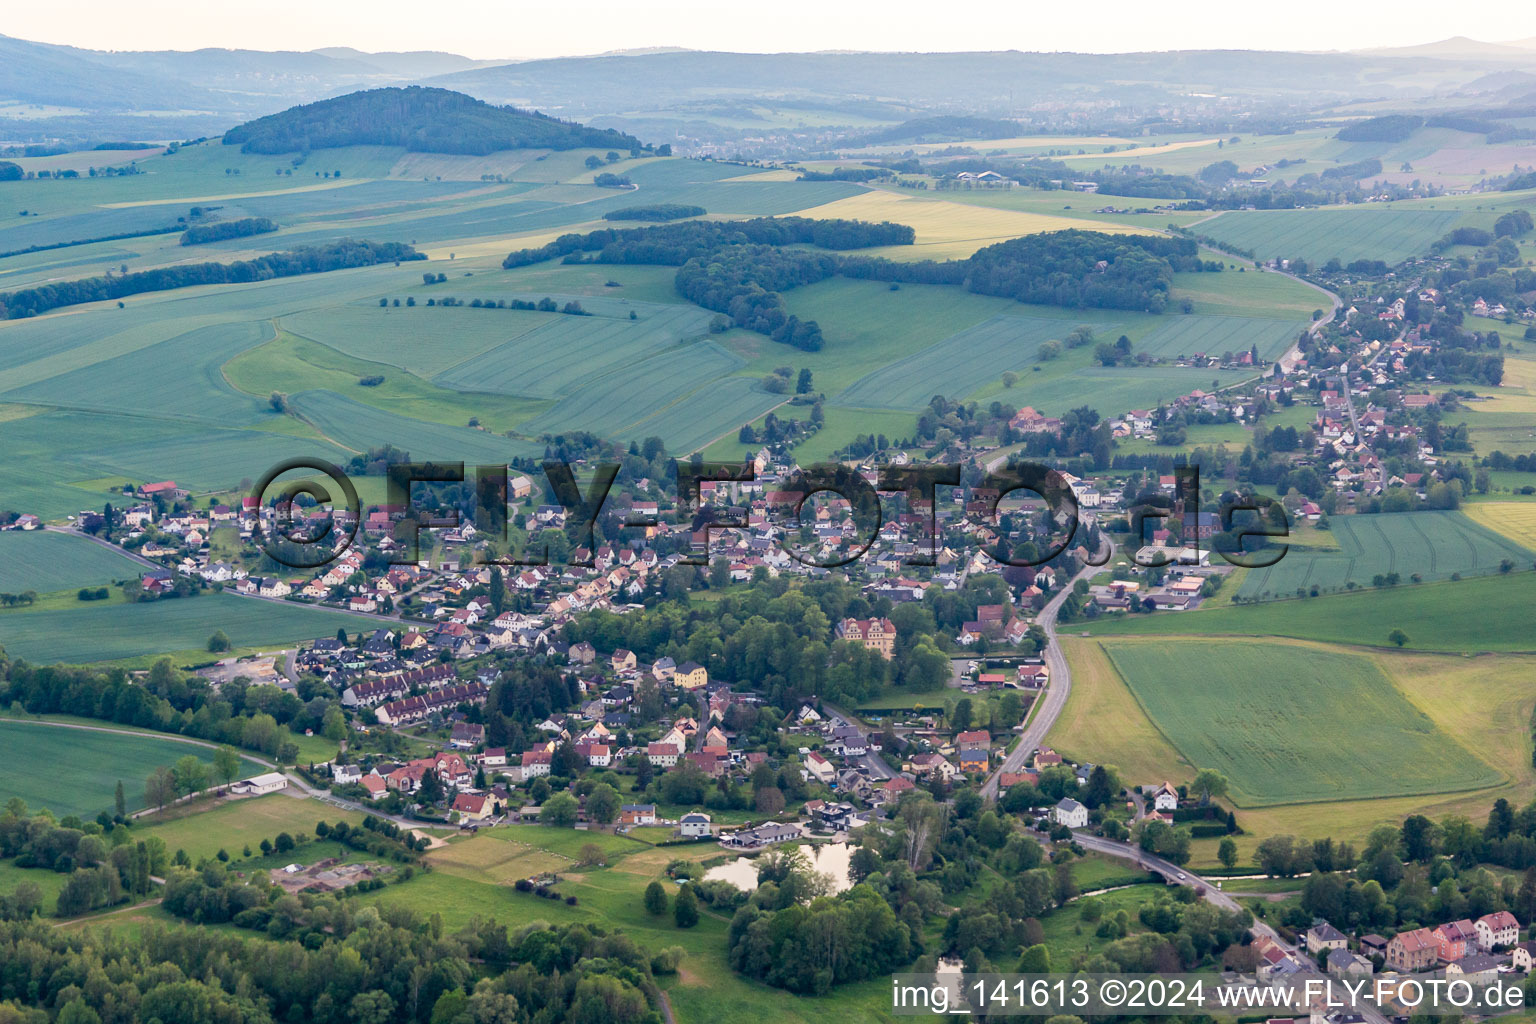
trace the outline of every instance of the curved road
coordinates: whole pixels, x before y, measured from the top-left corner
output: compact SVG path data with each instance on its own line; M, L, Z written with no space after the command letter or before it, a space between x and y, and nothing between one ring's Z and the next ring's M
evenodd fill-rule
M1013 750L983 784L980 795L986 800L995 800L998 794L1001 774L1005 772L1015 773L1021 770L1033 752L1043 741L1064 708L1071 690L1070 669L1056 639L1056 622L1061 606L1077 580L1089 578L1102 569L1112 555L1112 545L1107 536L1101 532L1101 547L1095 555L1103 558L1097 565L1085 564L1044 607L1034 621L1044 629L1048 639L1043 655L1049 670L1048 684L1040 703Z

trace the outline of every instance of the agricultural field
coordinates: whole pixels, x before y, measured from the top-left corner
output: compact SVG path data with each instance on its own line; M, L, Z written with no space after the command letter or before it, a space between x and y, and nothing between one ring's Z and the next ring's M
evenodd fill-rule
M870 254L902 260L942 259L963 259L973 254L977 249L1023 235L1071 229L1090 230L1113 233L1133 233L1149 231L1110 222L1000 208L988 209L929 195L880 190L800 211L801 216L816 218L839 218L870 221L891 221L912 226L917 234L912 246L893 246L869 250Z
M1503 536L1526 549L1536 550L1536 503L1491 501L1471 504L1464 507L1464 514L1478 524Z
M1025 371L1037 360L1041 345L1048 340L1060 340L1076 326L1064 321L1000 315L973 327L968 328L916 353L889 364L859 380L836 396L834 403L850 407L919 410L936 394L954 400L964 398L1006 370ZM1092 326L1106 335L1112 335L1117 325L1097 323Z
M193 598L56 609L17 609L0 612L0 644L12 658L24 658L35 663L83 663L137 658L149 652L199 655L195 660L207 660L206 643L215 632L223 629L237 649L284 644L334 634L337 628L352 630L376 627L379 620L293 603L257 600L228 594L207 594Z
M0 531L0 592L17 593L29 590L43 592L66 590L91 585L102 585L120 579L138 578L139 565L113 550L84 538L55 533Z
M1259 258L1302 258L1319 265L1335 257L1346 263L1359 259L1384 260L1390 265L1427 252L1431 244L1445 234L1461 217L1452 211L1415 209L1402 204L1392 209L1329 209L1261 211L1229 211L1191 226L1193 232L1254 253Z
M1288 637L1334 643L1387 647L1393 629L1406 632L1405 650L1470 653L1491 652L1536 652L1523 611L1536 597L1536 573L1527 570L1463 581L1401 585L1380 590L1371 589L1292 601L1279 601L1156 615L1103 617L1083 625L1081 630L1096 636L1211 635Z
M282 327L290 333L332 348L356 359L389 365L427 379L558 318L560 314L531 311L497 310L494 314L467 307L426 308L420 298L417 306L382 309L372 302L307 310L283 319Z
M144 780L157 768L168 766L187 754L196 754L212 769L212 748L154 734L110 729L79 729L53 724L0 718L0 745L7 753L8 766L0 782L0 804L14 796L21 797L35 811L46 807L60 817L71 814L91 819L102 810L112 811L116 782L123 781L127 808L132 811L144 808ZM241 778L267 770L252 761L243 758Z
M612 371L633 367L640 360L707 333L711 314L695 306L636 305L637 320L627 318L562 316L460 363L434 377L435 384L467 392L486 392L540 398L552 398L568 394ZM490 319L504 314L499 311L480 314ZM555 296L562 304L573 296Z
M1319 593L1336 593L1354 587L1370 587L1375 576L1398 573L1406 585L1415 574L1425 581L1448 580L1453 574L1466 577L1497 573L1506 560L1523 569L1532 566L1532 551L1486 528L1462 513L1441 511L1378 515L1335 516L1331 521L1331 532L1337 551L1298 548L1289 552L1271 567L1249 570L1239 592L1245 600L1290 598L1316 587Z
M299 392L289 397L289 407L296 416L310 424L326 438L352 451L363 452L389 444L411 453L418 460L457 462L476 465L504 463L514 458L541 454L543 449L528 443L499 436L488 431L429 422L386 411L329 390Z
M1154 724L1191 766L1218 769L1230 779L1233 800L1240 808L1486 789L1503 781L1501 775L1444 732L1400 691L1370 656L1315 647L1269 643L1185 639L1175 644L1134 641L1103 644L1109 659Z
M1240 355L1256 348L1262 360L1273 361L1286 352L1305 328L1305 324L1299 321L1217 316L1185 316L1173 318L1140 341L1134 350L1161 359L1176 359L1198 355L1219 356L1228 353Z
M610 374L593 379L575 388L543 414L525 423L524 430L535 435L587 430L602 436L632 438L639 424L683 399L702 385L740 368L743 360L714 343L705 341L674 347L645 359L616 368Z

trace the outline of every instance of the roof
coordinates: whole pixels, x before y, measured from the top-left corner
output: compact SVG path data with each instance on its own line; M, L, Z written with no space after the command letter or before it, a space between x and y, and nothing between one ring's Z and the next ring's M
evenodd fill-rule
M1397 942L1405 951L1412 952L1420 951L1433 947L1438 947L1438 943L1433 933L1428 928L1421 928L1410 931L1398 933L1392 941Z
M1084 809L1084 805L1073 799L1069 798L1063 798L1056 806L1057 809L1071 813Z
M1509 911L1499 911L1485 915L1479 919L1478 924L1485 924L1491 929L1497 931L1512 928L1519 928L1519 921Z
M1346 941L1346 937L1327 921L1323 920L1314 923L1308 934L1315 937L1320 941Z
M1479 953L1465 957L1454 962L1454 966L1466 973L1480 973L1485 971L1496 970L1501 964L1500 958L1490 954Z

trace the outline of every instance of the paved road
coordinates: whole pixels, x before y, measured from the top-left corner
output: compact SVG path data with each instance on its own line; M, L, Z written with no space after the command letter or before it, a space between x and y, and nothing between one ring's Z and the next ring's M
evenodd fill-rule
M890 779L896 774L880 755L871 751L856 760L865 767L873 779L880 780ZM849 714L824 702L821 708L835 727L855 726Z
M1106 855L1132 861L1142 868L1155 871L1177 884L1192 887L1209 903L1226 911L1241 911L1245 909L1232 896L1218 888L1211 882L1164 859L1148 853L1131 843L1113 841L1082 831L1074 832L1073 839L1085 848ZM1322 977L1312 957L1295 945L1286 941L1268 924L1255 918L1249 929L1255 938L1266 937L1286 951L1294 954L1302 964L1304 975ZM1362 1007L1361 1012L1368 1024L1389 1024L1388 1019L1376 1009Z
M1049 641L1042 655L1049 670L1048 683L1040 704L1013 750L983 784L981 794L985 800L995 800L998 794L1001 774L1005 772L1015 773L1021 770L1033 752L1043 741L1064 708L1071 689L1070 669L1056 639L1056 622L1061 606L1077 580L1089 578L1098 572L1112 554L1112 546L1107 536L1101 533L1101 547L1096 554L1104 559L1097 565L1084 565L1043 608L1035 620L1044 630Z

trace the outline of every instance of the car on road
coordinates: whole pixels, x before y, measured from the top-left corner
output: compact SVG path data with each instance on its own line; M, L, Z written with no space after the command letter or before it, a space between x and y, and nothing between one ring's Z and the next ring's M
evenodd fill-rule
M1176 879L1181 882L1187 880L1187 875L1182 872L1176 872Z

